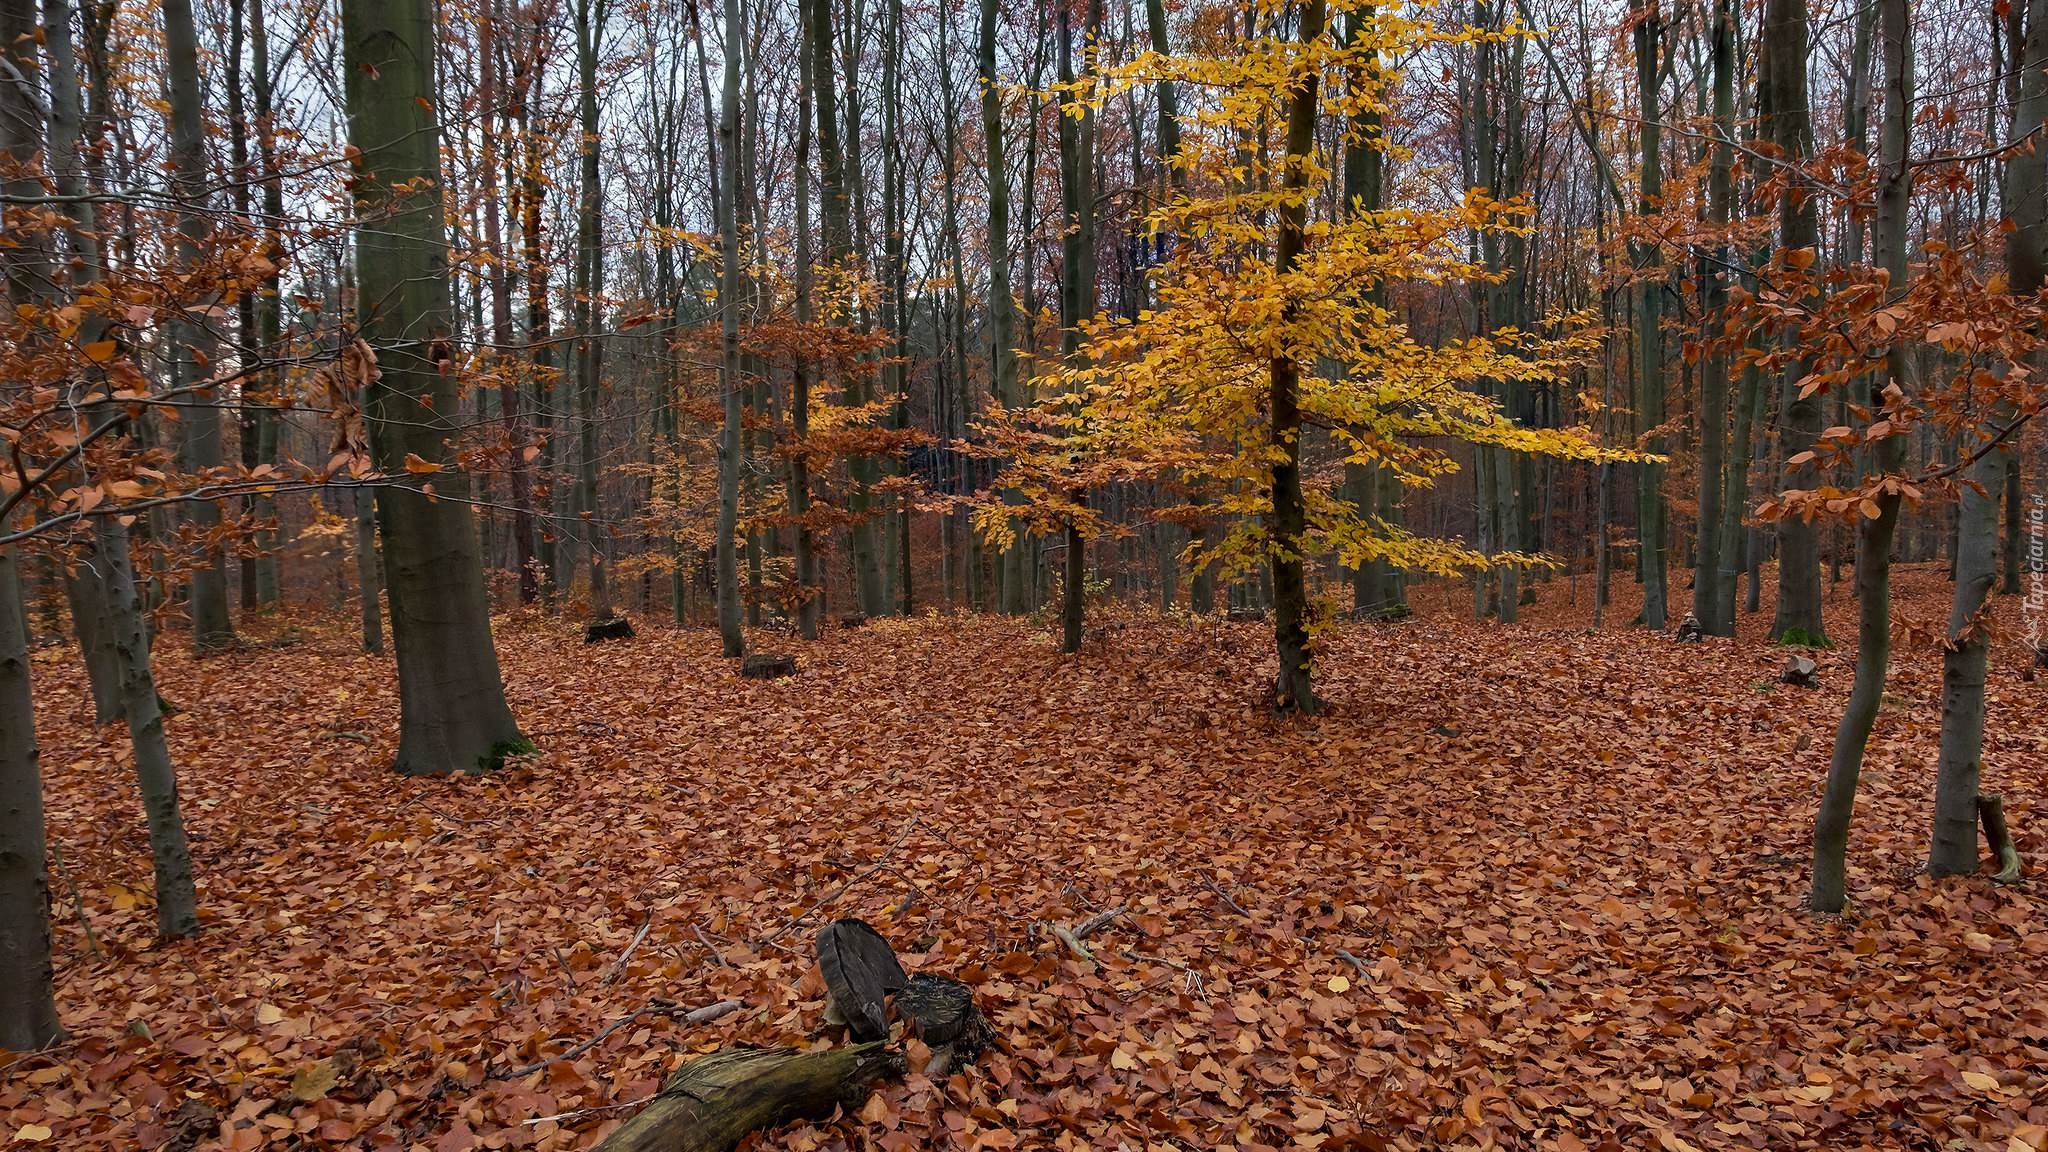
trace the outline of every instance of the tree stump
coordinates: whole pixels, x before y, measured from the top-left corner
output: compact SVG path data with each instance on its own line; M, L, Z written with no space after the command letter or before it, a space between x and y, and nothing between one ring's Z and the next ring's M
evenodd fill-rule
M852 612L839 616L839 625L842 630L853 630L865 627L868 622L868 618L864 613Z
M1796 653L1789 655L1785 667L1781 673L1780 682L1789 685L1805 687L1814 687L1817 683L1817 663L1810 657Z
M654 1100L599 1145L599 1152L732 1152L751 1132L804 1119L824 1119L836 1110L857 1111L880 1080L901 1076L906 1070L903 1054L883 1041L819 1051L805 1051L791 1047L722 1049L686 1062L666 1082Z
M1678 643L1698 643L1703 641L1703 626L1695 614L1688 612L1681 622L1676 632L1675 639Z
M743 657L741 674L744 678L765 680L793 676L797 670L793 656L760 654Z
M898 1015L933 1054L925 1072L935 1078L978 1057L995 1037L965 983L931 974L907 977L886 940L862 920L846 919L827 924L817 935L819 968L831 996L826 1019L845 1023L858 1043L813 1051L789 1047L720 1049L684 1063L649 1104L598 1146L598 1152L731 1152L754 1130L859 1110L880 1079L904 1076L908 1069L904 1051L891 1042L886 1001L893 995Z
M615 616L604 620L594 621L586 626L584 640L586 644L596 643L610 640L631 639L634 635L634 630L628 619L622 616Z
M1226 611L1226 621L1233 622L1264 623L1267 618L1265 609L1257 607L1232 607Z

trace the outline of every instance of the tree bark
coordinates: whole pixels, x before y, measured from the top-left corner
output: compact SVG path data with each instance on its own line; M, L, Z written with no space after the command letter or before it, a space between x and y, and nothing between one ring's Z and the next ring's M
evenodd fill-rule
M728 659L746 655L738 583L736 534L738 514L738 475L740 467L741 379L738 303L741 293L741 251L738 216L740 67L735 55L744 33L737 0L724 0L726 51L716 153L722 174L717 210L721 244L721 356L719 380L723 402L723 420L718 448L718 497L716 577L717 613L723 652Z
M810 1052L789 1047L722 1049L687 1061L670 1077L654 1100L599 1145L599 1152L731 1152L753 1131L804 1119L823 1119L837 1110L850 1114L859 1108L880 1080L902 1074L902 1057L886 1042L880 1041Z
M1655 242L1631 245L1636 277L1636 357L1639 422L1644 434L1643 451L1662 455L1666 449L1663 436L1654 432L1666 419L1662 318L1665 288L1661 253ZM1664 23L1656 0L1632 0L1640 144L1639 213L1645 217L1662 213L1661 105L1659 98L1659 50ZM1660 631L1667 625L1667 501L1662 489L1666 468L1663 463L1647 462L1638 465L1638 530L1641 562L1638 577L1644 589L1643 626Z
M205 146L203 95L198 67L198 43L190 0L165 0L162 6L171 137L171 158L178 203L177 261L188 273L208 257L212 231L204 201L209 175ZM235 641L227 600L225 555L217 541L204 541L202 562L191 574L188 605L195 651L206 653L228 647ZM217 388L205 387L192 392L192 404L182 411L179 462L186 471L196 472L221 466L223 459ZM215 337L205 321L191 321L189 308L178 310L179 319L171 325L172 386L192 387L215 373ZM186 524L203 538L217 531L222 518L217 503L198 500L184 506Z
M1731 527L1723 511L1728 492L1729 450L1728 418L1730 353L1717 344L1726 338L1727 279L1733 253L1724 236L1731 218L1733 193L1734 71L1734 17L1730 0L1714 0L1711 39L1714 141L1710 159L1708 223L1718 233L1700 264L1705 354L1700 364L1699 506L1695 578L1694 613L1705 633L1717 636L1734 636L1732 565L1724 564L1724 554L1731 550L1740 519ZM1747 454L1746 434L1733 441L1736 454Z
M1877 514L1858 516L1856 578L1859 601L1858 648L1853 689L1838 728L1827 780L1815 826L1811 910L1823 913L1841 912L1846 901L1846 849L1856 789L1870 734L1882 703L1890 653L1890 553L1902 498L1895 490L1876 495ZM1885 69L1885 118L1881 137L1873 256L1889 276L1888 295L1895 300L1905 292L1907 276L1906 240L1912 172L1907 159L1914 85L1908 0L1878 0L1881 42ZM1886 381L1871 380L1864 402L1875 420L1899 412L1909 368L1905 342L1896 339L1887 351ZM1905 438L1895 435L1878 440L1868 454L1876 476L1897 472L1904 460ZM1974 850L1974 772L1969 822Z
M1809 24L1807 0L1766 0L1762 44L1767 134L1788 169L1788 186L1779 207L1779 244L1788 252L1814 250L1819 237L1817 204L1803 166L1812 160L1813 138L1810 121L1808 78ZM1825 643L1817 526L1802 517L1788 516L1778 520L1779 559L1777 607L1771 637L1818 645ZM1822 413L1819 395L1802 397L1800 383L1808 372L1808 360L1800 355L1788 362L1781 377L1782 427L1781 449L1787 459L1810 450L1821 431ZM1810 461L1794 468L1785 483L1793 489L1812 489L1818 481L1817 465ZM1795 331L1785 339L1796 346L1801 336Z
M0 970L10 974L0 985L0 1050L24 1052L42 1048L62 1035L54 996L50 904L38 744L36 740L27 630L13 546L0 546ZM23 29L9 18L20 14L0 7L0 33L8 44L34 42L17 38ZM8 0L6 8L26 7L18 0ZM14 110L0 108L0 120Z
M1291 355L1276 355L1269 361L1271 437L1276 456L1270 475L1271 523L1267 526L1278 670L1274 701L1277 711L1312 713L1319 707L1312 690L1307 598L1302 539L1307 526L1301 479L1301 415L1299 407L1299 364ZM1311 70L1292 91L1289 102L1282 187L1287 196L1279 206L1275 266L1276 277L1283 279L1294 269L1304 249L1310 155L1314 146L1319 92L1317 73ZM1325 0L1307 0L1300 10L1299 39L1304 48L1314 45L1324 34L1326 10ZM1299 308L1291 301L1284 306L1279 323L1284 327L1296 321Z
M991 381L996 403L1008 408L1021 405L1017 382L1017 313L1013 296L1010 251L1010 192L996 51L1000 9L997 0L980 0L977 64L981 88L981 113L988 185L986 248L990 279L988 306L992 364ZM1023 615L1028 609L1027 541L1018 539L1001 556L1001 610L1008 615ZM1171 84L1162 82L1161 125L1171 115ZM1155 50L1163 39L1163 28L1154 31ZM1157 9L1160 0L1147 0L1151 9ZM1006 492L1005 502L1015 499Z
M1943 663L1942 714L1929 871L1936 876L1973 873L1977 868L1977 801L1981 772L1989 636L1979 623L1998 575L1999 504L2007 488L2007 468L2017 466L2016 456L1996 449L1983 453L1969 469L1959 502L1954 590ZM2008 162L2003 191L2003 211L2014 227L2005 235L2009 291L2022 299L2041 291L2048 251L2048 194L2039 155L2020 151ZM2048 125L2048 0L2028 0L2024 41L2017 60L2020 87L2009 138L2016 145ZM2000 404L1990 417L1994 425L2011 419L2010 408Z
M359 331L376 352L382 375L368 385L367 411L376 463L390 477L408 477L411 457L435 468L424 485L398 483L379 489L378 502L400 694L401 727L396 769L405 774L490 770L508 753L528 749L506 704L490 625L468 478L460 471L452 445L461 415L453 369L438 114L435 103L432 5L426 0L344 0L342 13L349 139L354 148Z

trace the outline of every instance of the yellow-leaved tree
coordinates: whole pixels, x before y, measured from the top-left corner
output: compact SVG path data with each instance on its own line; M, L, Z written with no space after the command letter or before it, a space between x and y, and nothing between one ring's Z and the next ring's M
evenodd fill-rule
M1106 528L1086 492L1109 481L1168 480L1227 530L1204 538L1189 560L1229 577L1270 569L1279 671L1272 701L1277 711L1313 712L1311 622L1305 562L1332 554L1347 568L1378 560L1398 569L1448 575L1499 564L1540 564L1540 558L1506 551L1487 556L1456 542L1415 536L1324 486L1303 483L1304 440L1345 463L1374 467L1404 486L1426 486L1458 468L1444 441L1592 462L1640 458L1599 445L1585 429L1533 429L1515 422L1490 395L1501 381L1553 378L1590 346L1591 334L1543 339L1510 329L1433 343L1420 340L1386 302L1391 284L1474 284L1488 274L1466 254L1476 233L1518 230L1526 207L1471 192L1457 204L1362 206L1311 221L1344 148L1398 152L1377 130L1399 76L1387 64L1427 48L1523 34L1434 25L1427 6L1386 7L1363 0L1255 0L1257 36L1217 38L1215 52L1148 53L1118 68L1095 70L1071 87L1070 111L1164 80L1193 95L1181 115L1178 194L1147 221L1171 252L1153 271L1153 306L1130 321L1095 320L1076 354L1037 379L1035 407L990 411L981 428L986 451L1004 456L1003 496L976 509L977 529L1003 547L1021 531L1095 536ZM1263 123L1285 125L1279 154L1256 151Z

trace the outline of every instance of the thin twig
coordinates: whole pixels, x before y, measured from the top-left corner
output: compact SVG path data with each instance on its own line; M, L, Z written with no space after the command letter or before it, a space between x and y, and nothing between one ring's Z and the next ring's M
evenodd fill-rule
M50 845L50 853L53 864L70 892L76 913L84 931L90 950L95 958L104 958L79 890L63 860L61 849L54 841Z
M609 984L615 981L634 952L645 938L651 926L651 913L642 923L632 940L618 959L607 971L600 983Z
M1247 919L1252 919L1252 914L1240 905L1226 892L1212 880L1205 878L1203 882L1204 887L1221 899L1228 908L1237 914Z
M594 1036L557 1055L514 1069L493 1073L493 1079L518 1079L543 1069L556 1062L572 1060L595 1047L614 1033L646 1015L675 1015L675 1005L656 1000L612 1022ZM730 1014L744 1006L742 1001L725 1000L680 1014L685 1021L692 1024L709 1022Z

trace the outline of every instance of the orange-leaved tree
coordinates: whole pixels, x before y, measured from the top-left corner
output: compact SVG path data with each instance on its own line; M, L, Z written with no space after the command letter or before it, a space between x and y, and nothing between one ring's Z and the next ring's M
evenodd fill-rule
M1456 542L1415 536L1303 477L1304 447L1324 444L1345 463L1376 466L1405 486L1426 486L1458 467L1444 440L1584 461L1634 458L1600 446L1582 429L1532 429L1515 422L1488 394L1488 382L1550 378L1584 349L1583 337L1545 341L1509 328L1478 338L1426 343L1387 305L1387 285L1472 283L1488 277L1464 244L1474 233L1518 231L1527 208L1473 192L1456 203L1410 203L1342 213L1335 222L1308 218L1346 145L1399 153L1382 134L1368 130L1400 76L1386 64L1426 47L1520 34L1440 26L1360 0L1257 0L1268 35L1178 54L1154 52L1076 84L1081 102L1098 103L1132 87L1170 80L1192 93L1175 162L1187 175L1180 194L1150 216L1149 227L1172 242L1171 254L1154 271L1155 306L1128 322L1096 322L1076 357L1036 381L1042 401L1032 413L993 414L985 427L1013 461L1003 475L1025 503L984 502L976 516L982 533L1001 545L1018 529L1100 531L1100 522L1075 494L1103 480L1172 476L1230 526L1190 559L1229 578L1265 566L1271 574L1279 671L1272 702L1279 711L1314 711L1307 561L1333 553L1347 568L1376 560L1401 569L1450 574L1497 564L1532 564L1537 558L1505 551L1489 558ZM1244 144L1274 119L1286 125L1280 154L1249 154Z

